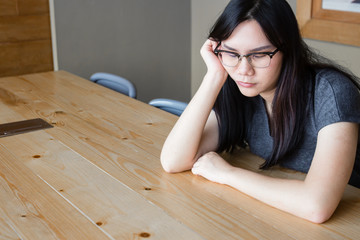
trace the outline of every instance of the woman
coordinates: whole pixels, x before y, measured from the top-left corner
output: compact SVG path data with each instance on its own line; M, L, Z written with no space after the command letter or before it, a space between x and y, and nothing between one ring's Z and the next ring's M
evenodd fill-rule
M360 187L360 153L358 144L360 116L360 98L356 78L311 52L301 38L295 17L286 0L232 0L214 25L208 39L200 51L208 69L200 87L172 130L164 144L161 156L161 162L165 171L173 173L191 169L194 174L202 176L212 181L231 186L267 204L316 223L321 223L329 219L337 207L347 183ZM265 169L277 164L308 173L304 181L272 178L243 169L234 167L227 163L218 153L249 145L250 151L266 159L261 168Z

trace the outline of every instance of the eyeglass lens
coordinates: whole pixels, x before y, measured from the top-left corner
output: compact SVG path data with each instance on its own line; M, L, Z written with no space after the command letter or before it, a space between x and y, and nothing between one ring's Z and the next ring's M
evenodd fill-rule
M220 59L224 65L228 66L229 67L233 67L237 66L240 61L245 57L250 65L254 67L261 68L269 67L271 59L270 55L258 53L260 54L252 54L247 56L243 56L239 57L238 55L232 53L226 52L220 52L219 55Z

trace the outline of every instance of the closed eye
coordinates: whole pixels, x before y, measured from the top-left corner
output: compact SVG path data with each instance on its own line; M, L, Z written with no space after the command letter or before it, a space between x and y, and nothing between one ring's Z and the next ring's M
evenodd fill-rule
M251 58L254 59L260 59L268 56L268 54L262 53L253 53L255 54L251 54Z
M224 56L235 58L239 58L240 55L238 53L224 50L218 50L217 53L222 54Z
M234 58L238 58L239 56L239 54L232 52L224 52L225 54L229 56Z

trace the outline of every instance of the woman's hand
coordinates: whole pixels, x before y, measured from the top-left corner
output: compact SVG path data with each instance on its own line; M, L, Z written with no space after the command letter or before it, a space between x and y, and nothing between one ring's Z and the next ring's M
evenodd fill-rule
M192 169L192 173L196 175L199 175L211 181L223 184L226 184L226 179L227 173L231 171L231 170L235 168L232 166L216 153L214 152L208 152L198 159L196 163L194 164Z
M218 44L218 43L209 39L204 43L204 44L201 49L200 52L203 59L207 67L208 71L208 73L211 72L216 73L220 73L222 74L222 78L225 79L227 78L227 73L221 62L214 52L215 49Z

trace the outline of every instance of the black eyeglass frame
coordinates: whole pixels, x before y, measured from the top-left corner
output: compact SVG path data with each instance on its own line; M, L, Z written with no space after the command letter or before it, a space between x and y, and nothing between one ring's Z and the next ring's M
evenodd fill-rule
M275 54L280 50L277 48L272 52L256 52L243 55L237 53L232 51L224 50L218 50L218 46L219 47L221 43L219 43L216 48L215 47L214 53L217 57L218 56L220 52L221 53L223 52L233 54L238 58L238 61L236 65L232 66L227 66L229 67L236 67L239 63L241 59L245 57L248 62L252 67L257 68L265 68L269 66L271 62L271 60ZM270 62L268 66L264 67L254 67L251 63L248 58L249 57L257 54L264 54L269 56L270 58ZM226 66L228 65L224 65Z

